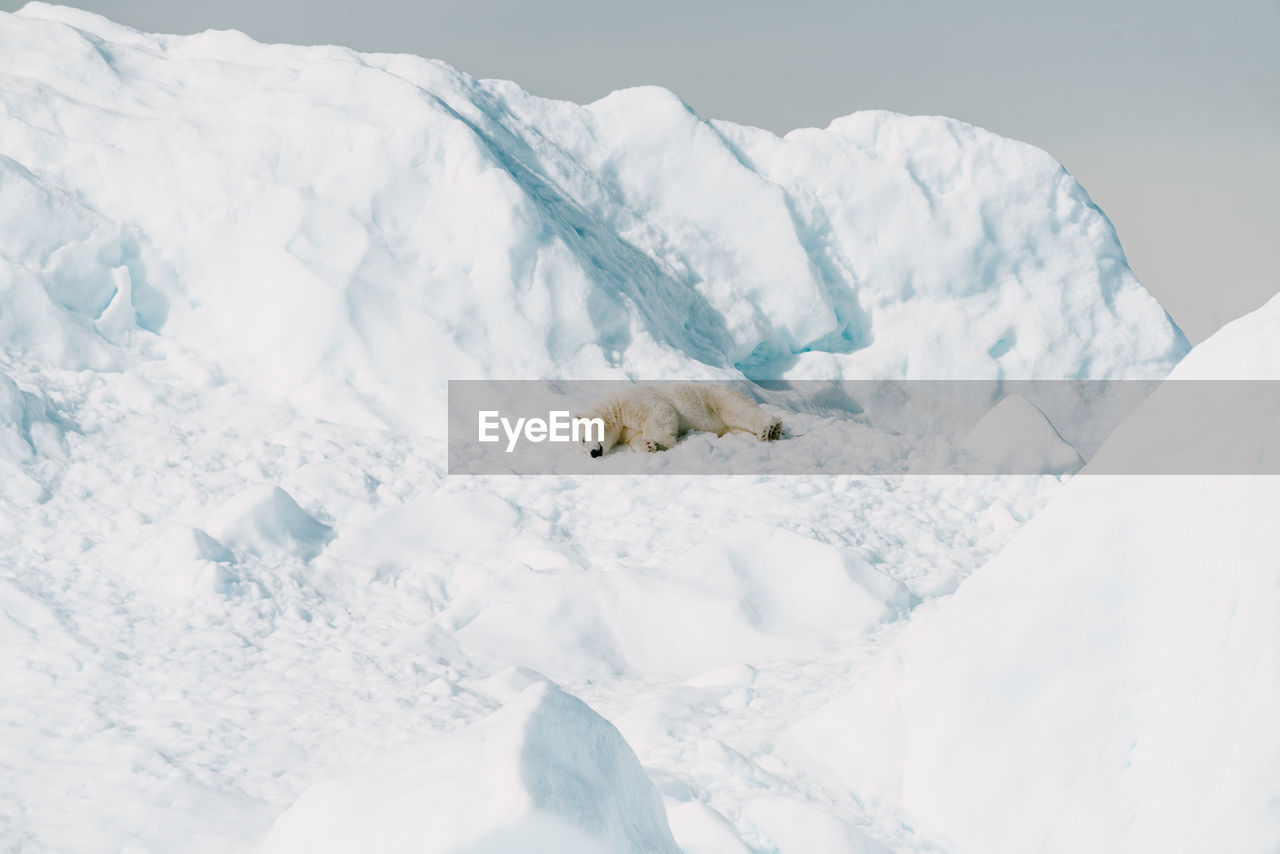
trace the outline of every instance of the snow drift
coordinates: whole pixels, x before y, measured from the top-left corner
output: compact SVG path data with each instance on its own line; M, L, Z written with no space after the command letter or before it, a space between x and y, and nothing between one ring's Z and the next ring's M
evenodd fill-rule
M919 617L863 684L798 727L797 737L818 747L858 795L893 806L952 840L960 852L1203 851L1266 852L1280 846L1280 733L1273 723L1280 715L1280 529L1273 520L1280 503L1280 477L1086 477L1073 481L1049 508L1026 526L994 561L973 575L935 615ZM1280 297L1253 314L1229 325L1194 351L1170 379L1240 378L1280 379ZM1163 387L1117 433L1114 442L1152 410L1196 426L1192 413L1168 412ZM1271 411L1258 427L1280 431L1280 412ZM1194 443L1201 433L1188 429L1178 447Z
M308 790L276 823L263 848L263 854L343 854L363 850L392 854L500 854L517 851L533 854L678 854L657 791L616 729L579 700L544 682L531 686L500 711L463 730L409 749Z

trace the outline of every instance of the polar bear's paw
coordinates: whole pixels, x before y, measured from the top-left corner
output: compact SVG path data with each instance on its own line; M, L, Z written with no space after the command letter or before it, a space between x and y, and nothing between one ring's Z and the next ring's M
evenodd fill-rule
M655 453L664 449L662 445L655 441L651 440L646 440L641 443L641 448L644 452L651 453Z
M764 428L755 434L760 441L772 441L780 439L782 434L782 423L780 419L774 419Z

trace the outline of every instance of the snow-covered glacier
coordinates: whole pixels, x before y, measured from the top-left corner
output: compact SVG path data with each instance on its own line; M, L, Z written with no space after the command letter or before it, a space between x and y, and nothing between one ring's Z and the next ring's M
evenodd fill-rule
M952 734L977 725L962 646L980 639L943 630L1008 575L1011 614L1032 613L1050 600L1019 593L1025 560L1063 568L1073 552L1035 545L1036 534L1102 506L1136 514L1148 497L1053 477L462 477L445 473L447 379L1163 378L1188 352L1186 339L1129 271L1114 230L1078 184L1044 152L950 119L863 112L784 136L698 117L670 91L632 88L585 106L536 98L507 81L478 80L426 58L256 43L235 32L151 36L74 9L34 3L0 19L0 718L0 841L14 851L340 851L360 840L417 851L563 850L708 854L989 850L976 825L995 800L951 801L945 773L908 798L893 787L929 771L883 747L911 728L840 727L885 712L867 698L916 637L941 638L928 669ZM1145 828L1193 791L1173 785L1177 720L1136 704L1131 730L1151 737L1143 776L1117 771L1120 753L1102 751L1099 781L1147 805ZM1247 584L1155 589L1154 572L1129 588L1135 596L1208 601L1207 633ZM1237 822L1244 851L1268 838L1262 790L1196 823ZM1042 792L1091 807L1074 784L1093 775L1047 752ZM1264 334L1203 345L1246 373L1273 354ZM1091 838L1103 850L1134 850L1135 829L1102 810ZM1153 632L1099 672L1127 679L1164 636ZM1200 660L1187 677L1151 679L1158 697L1174 701L1214 667ZM1080 657L1082 729L1099 701L1085 649ZM1237 794L1261 766L1244 759L1215 769ZM1133 631L1156 630L1171 612L1155 607ZM1268 642L1264 623L1253 621L1244 642Z

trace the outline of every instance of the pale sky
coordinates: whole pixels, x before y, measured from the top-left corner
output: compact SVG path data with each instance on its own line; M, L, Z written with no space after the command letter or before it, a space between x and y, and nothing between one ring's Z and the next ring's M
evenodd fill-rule
M367 0L357 3L316 0L81 0L77 5L145 31L189 33L209 28L236 28L261 41L344 44L365 51L409 52L444 60L474 76L510 78L538 95L588 102L621 87L654 83L672 89L704 117L732 120L781 132L800 126L824 126L834 117L867 108L952 116L1045 148L1072 172L1116 225L1132 267L1194 342L1280 290L1280 213L1280 0L1097 2L820 2L816 0L697 0L620 3L607 0ZM0 0L0 10L14 10L22 3Z

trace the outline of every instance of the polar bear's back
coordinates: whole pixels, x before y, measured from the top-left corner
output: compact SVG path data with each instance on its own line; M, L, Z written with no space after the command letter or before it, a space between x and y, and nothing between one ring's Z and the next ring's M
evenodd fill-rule
M748 396L730 388L704 383L673 383L659 386L637 386L600 401L589 413L587 417L600 417L606 424L607 447L617 443L629 443L637 436L645 437L662 447L670 447L678 436L690 432L710 432L720 436L730 431L755 433L763 438L776 418L769 416Z
M705 431L723 434L727 426L721 413L722 395L728 393L746 398L730 390L708 384L688 383L674 383L660 386L639 386L615 395L594 411L598 414L610 414L625 431L637 431L656 417L659 422L669 421L673 414L679 423L670 425L680 434L690 431Z
M694 383L676 383L658 388L662 395L676 410L680 419L680 432L704 431L722 434L732 425L731 419L725 419L725 414L746 405L754 406L754 402L741 393L727 387Z

